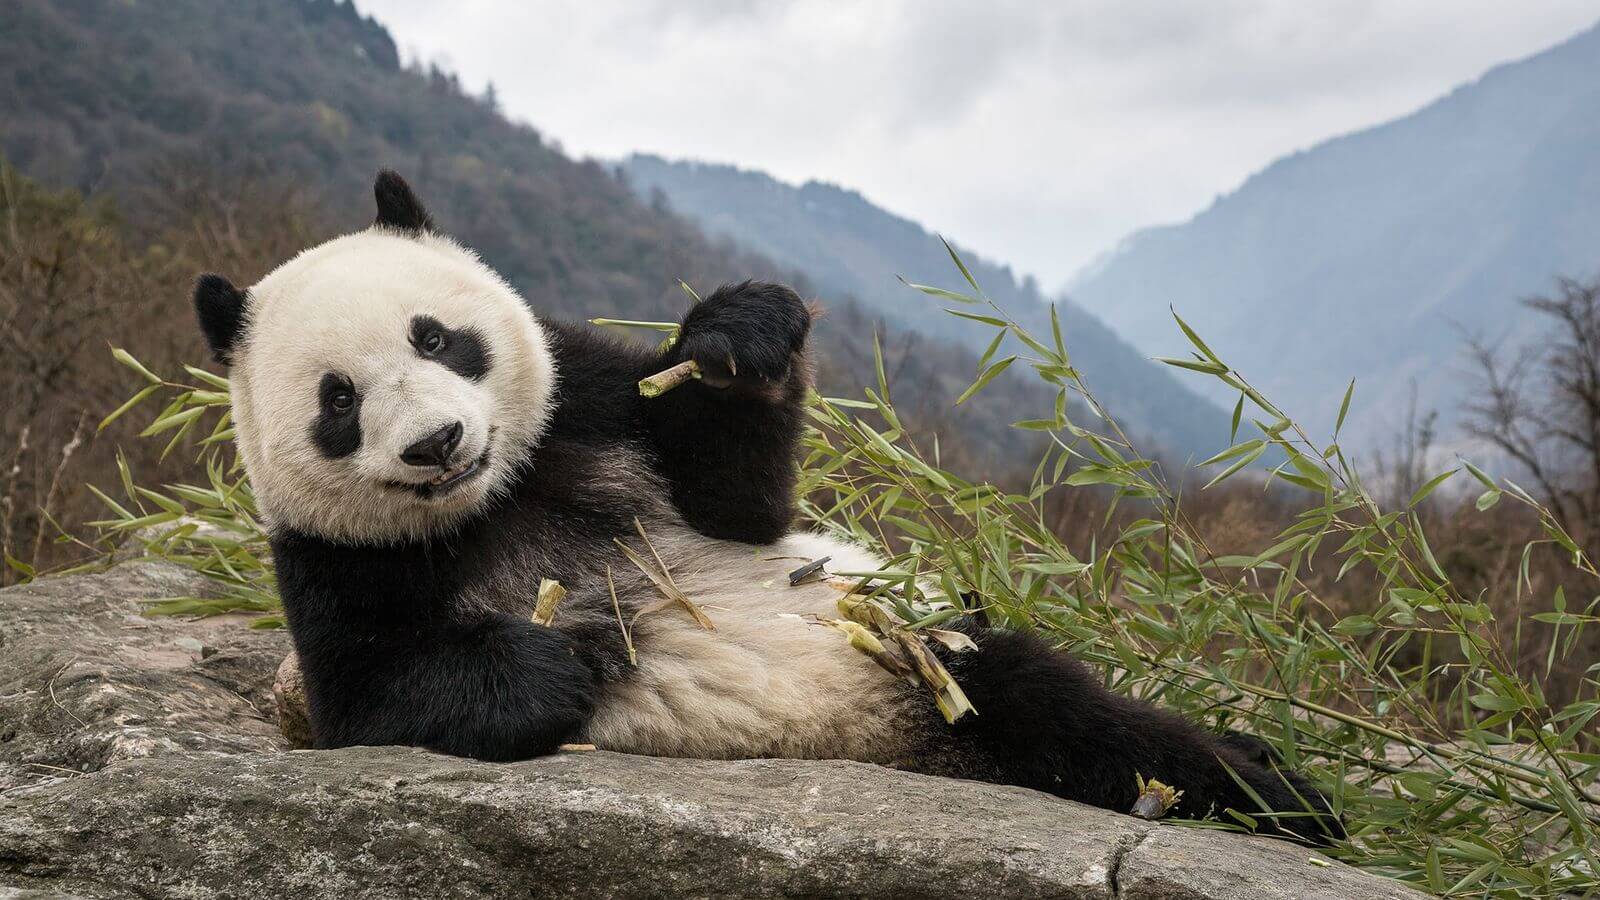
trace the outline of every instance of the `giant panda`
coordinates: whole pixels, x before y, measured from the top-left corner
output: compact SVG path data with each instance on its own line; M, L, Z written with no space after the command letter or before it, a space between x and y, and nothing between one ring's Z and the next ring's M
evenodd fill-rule
M881 563L861 548L795 528L796 453L808 383L809 307L788 287L752 282L722 287L688 309L675 342L659 351L542 316L472 252L440 232L405 181L389 170L377 176L375 224L302 252L244 291L214 273L199 277L192 300L213 355L230 369L237 448L268 530L283 604L305 679L316 746L409 745L496 762L539 756L570 742L630 753L703 758L846 758L926 773L1019 785L1118 811L1130 810L1140 775L1182 788L1176 816L1254 813L1264 829L1320 843L1343 835L1325 797L1247 740L1214 735L1154 706L1111 693L1084 665L1028 634L959 621L978 649L938 653L977 711L947 725L925 691L891 675L836 634L793 614L834 615L839 590L824 583L791 586L786 574L802 562L829 555L838 571L872 570ZM712 622L709 630L679 609L654 609L662 594L618 544L658 559ZM688 359L704 376L652 400L639 396L638 381ZM554 579L569 591L548 627L530 619L541 580Z

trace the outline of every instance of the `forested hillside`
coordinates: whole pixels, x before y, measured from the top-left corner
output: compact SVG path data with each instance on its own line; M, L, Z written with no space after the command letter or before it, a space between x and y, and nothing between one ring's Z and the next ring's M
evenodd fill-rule
M822 289L854 296L874 314L927 334L947 338L981 352L989 339L989 333L947 315L920 293L907 289L896 276L919 280L948 270L948 256L938 237L914 222L885 211L857 192L812 180L796 188L760 172L725 165L634 155L620 165L641 197L689 216L710 234L741 248L805 271ZM1153 436L1167 449L1209 452L1224 436L1225 414L1180 383L1166 368L1143 357L1102 322L1068 299L1055 301L1078 368L1112 411L1136 433ZM962 250L963 260L984 290L1021 323L1041 333L1049 330L1047 300L1032 277L1019 278L1010 268Z
M448 72L402 65L386 29L336 0L161 0L20 0L0 5L0 155L8 164L0 206L8 224L0 243L0 323L18 351L0 360L0 378L20 400L0 427L0 451L10 466L0 485L8 549L30 549L48 531L41 509L51 509L67 527L98 510L82 483L114 483L113 454L127 436L114 430L96 441L92 426L132 389L127 372L111 363L109 346L122 346L165 372L206 358L186 298L196 272L212 268L246 284L303 245L370 223L372 174L383 165L405 172L446 229L480 251L544 316L676 319L688 302L677 279L702 288L748 276L782 279L814 294L818 286L797 269L708 240L687 220L640 202L608 168L570 159L532 128L506 120L488 98L469 96ZM993 474L1028 464L1019 452L1031 437L1006 426L1013 419L1049 407L1050 396L1021 377L1000 379L990 388L1005 401L981 408L952 406L977 366L976 352L886 326L842 295L822 292L827 314L818 327L820 388L853 394L876 380L872 336L882 330L887 367L900 383L899 406L919 433L940 438L942 453ZM178 477L182 453L169 455L150 477Z
M1168 326L1170 303L1224 355L1296 413L1330 426L1349 377L1358 376L1357 400L1347 429L1358 441L1384 435L1403 415L1411 381L1417 382L1421 404L1441 412L1445 441L1460 437L1450 422L1477 387L1462 338L1525 338L1534 319L1518 300L1555 290L1557 276L1588 277L1600 268L1600 40L1600 25L1530 58L1500 66L1411 115L1280 159L1187 223L1139 232L1070 288L1073 296L1148 353L1171 355L1185 344Z
M675 309L679 276L692 282L744 276L763 263L719 253L673 217L650 211L598 166L571 161L529 127L509 122L481 98L468 97L449 73L401 68L391 36L348 4L322 0L171 0L125 3L108 0L22 0L0 8L0 148L23 173L48 183L113 194L134 221L143 216L155 174L175 169L226 174L229 179L293 179L341 229L359 226L371 217L366 197L374 170L385 165L404 171L438 210L439 218L480 250L544 311L573 315Z

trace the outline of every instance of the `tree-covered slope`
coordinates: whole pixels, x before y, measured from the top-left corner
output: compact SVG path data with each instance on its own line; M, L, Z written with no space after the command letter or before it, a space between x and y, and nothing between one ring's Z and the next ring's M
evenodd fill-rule
M1463 332L1493 339L1513 333L1528 314L1516 301L1551 289L1557 275L1587 276L1600 265L1600 26L1533 57L1498 67L1405 118L1327 142L1275 162L1187 223L1141 231L1075 281L1070 293L1150 354L1182 350L1182 337L1169 328L1168 305L1176 307L1219 352L1295 411L1331 422L1348 379L1358 377L1358 400L1350 421L1367 437L1379 436L1397 419L1414 378L1424 405L1438 407L1448 420L1473 383L1461 349Z
M229 181L290 186L324 216L324 234L370 222L370 179L381 165L400 169L417 188L444 227L477 249L518 287L539 312L564 317L676 318L687 302L676 280L700 286L749 277L776 277L815 292L818 287L795 267L708 241L690 221L639 201L614 172L595 163L572 160L528 125L508 121L488 99L466 95L452 74L402 65L388 31L341 0L14 0L0 6L0 152L29 177L110 197L136 231L141 221L171 227L174 194L226 192ZM1015 459L1022 437L1006 426L1022 410L1048 409L1049 396L1023 379L1005 379L992 386L1005 400L987 409L950 408L976 368L976 352L890 327L884 343L905 383L899 395L915 423L939 431L947 448L969 452L1001 469ZM829 391L849 391L874 379L871 346L877 317L831 292L822 292L829 314L819 328L820 381ZM170 328L188 334L197 360L203 355L182 295L176 291L145 301L171 307ZM228 208L231 222L260 211ZM226 272L247 282L261 271Z
M666 160L652 155L634 155L620 166L641 197L689 216L709 233L743 249L803 270L822 288L853 296L876 314L924 333L958 341L981 352L991 333L948 315L921 293L909 289L896 278L943 283L959 280L938 237L916 223L879 208L857 192L813 180L795 188L763 173L720 164ZM1160 366L1144 358L1101 321L1070 301L1058 301L1061 319L1075 363L1108 408L1133 432L1153 437L1168 449L1208 451L1225 436L1225 414L1184 387ZM1047 301L1032 278L1018 278L1011 269L963 250L963 258L979 283L1006 311L1038 333L1049 333Z
M744 274L744 262L716 252L674 218L648 211L598 166L571 161L529 127L511 123L488 105L465 95L448 73L401 68L391 36L348 4L321 0L141 0L16 0L0 7L0 147L19 169L44 181L123 194L128 214L138 216L137 190L150 186L152 173L175 168L217 169L239 178L281 177L300 180L346 228L361 224L370 212L363 200L374 171L383 164L402 170L450 225L478 247L541 307L569 314L638 307L642 298L672 299L675 278L718 278Z

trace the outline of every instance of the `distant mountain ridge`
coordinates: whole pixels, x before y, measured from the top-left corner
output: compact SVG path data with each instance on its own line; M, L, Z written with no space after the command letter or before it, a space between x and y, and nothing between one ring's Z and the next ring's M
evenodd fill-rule
M1187 346L1170 324L1170 304L1221 354L1295 415L1319 425L1330 424L1350 376L1359 380L1349 426L1358 440L1378 440L1398 418L1413 378L1423 405L1440 410L1447 442L1459 434L1450 423L1474 382L1460 350L1464 331L1492 339L1516 336L1528 319L1517 300L1552 289L1558 275L1588 276L1600 269L1600 25L1530 58L1500 66L1412 114L1278 160L1186 223L1138 231L1074 279L1069 294L1150 355L1175 355Z
M633 155L620 163L620 169L642 197L691 218L713 237L806 272L824 292L851 297L888 321L960 343L981 353L993 331L950 316L936 302L899 282L896 277L956 287L960 279L938 237L914 222L879 208L858 192L812 180L796 188L760 172L723 164L668 160L652 155ZM1058 301L1060 316L1074 362L1107 407L1131 433L1149 437L1172 452L1209 454L1226 435L1227 414L1186 388L1161 366L1144 358L1102 322L1073 303ZM980 285L1008 313L1041 334L1049 332L1047 300L1031 277L1020 278L1009 268L962 249L962 257Z

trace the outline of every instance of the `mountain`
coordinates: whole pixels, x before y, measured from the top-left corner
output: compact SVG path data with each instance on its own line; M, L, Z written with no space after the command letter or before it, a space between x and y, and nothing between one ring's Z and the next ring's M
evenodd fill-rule
M858 192L813 180L795 188L763 173L726 165L688 161L670 161L654 155L632 155L619 168L642 197L690 217L712 236L808 273L823 290L852 297L883 318L922 333L958 341L981 353L992 337L992 330L952 317L929 298L897 280L944 284L959 278L939 238L918 224L877 207ZM1163 368L1142 357L1105 324L1073 302L1057 300L1064 335L1075 364L1102 402L1132 434L1147 436L1169 451L1210 453L1225 436L1226 414L1182 386ZM1019 279L1010 268L957 248L977 283L1009 314L1041 336L1050 332L1048 302L1031 276Z
M1588 276L1600 265L1600 25L1546 51L1496 68L1410 115L1280 159L1186 223L1137 232L1070 285L1071 295L1150 354L1177 355L1188 347L1167 313L1170 304L1219 352L1284 408L1320 426L1330 425L1350 376L1358 379L1350 420L1357 440L1379 440L1398 422L1414 379L1422 406L1440 410L1447 441L1459 435L1448 427L1474 380L1461 351L1464 333L1495 339L1520 336L1530 317L1517 300L1551 290L1558 275Z
M16 0L0 6L0 148L22 172L49 183L118 196L126 215L144 216L152 188L208 174L299 182L345 229L365 224L371 213L365 200L374 172L383 164L402 170L437 211L543 308L571 316L677 301L676 280L740 276L746 261L718 252L675 218L645 209L602 168L569 160L531 128L507 121L490 103L465 95L453 76L440 70L402 68L391 35L348 3L331 0L164 0L155 3L108 0Z
M687 304L677 279L703 288L747 277L781 278L814 293L809 278L793 265L710 241L684 217L639 201L612 169L569 158L531 127L507 120L490 97L469 96L448 71L402 64L390 33L344 0L8 0L0 9L0 152L28 177L111 200L135 232L160 233L186 194L224 200L245 182L287 188L316 208L322 236L370 222L370 178L382 165L402 170L447 229L481 252L541 313L563 317L676 318ZM951 408L975 370L978 354L963 346L889 326L884 343L900 379L896 396L909 422L939 433L948 458L967 455L986 474L1033 463L1020 452L1034 439L1006 426L1023 410L1048 410L1051 395L1020 377L995 381L992 400ZM871 336L880 327L877 314L839 298L818 328L820 386L852 394L875 380ZM197 361L204 356L179 286L169 294L152 294L142 302L170 305L166 335L95 336L96 347L115 336L136 352L162 337ZM251 208L225 208L223 231L206 236L224 247L239 238L226 223L250 219ZM214 257L193 260L196 269L225 264ZM261 271L223 271L246 283Z

